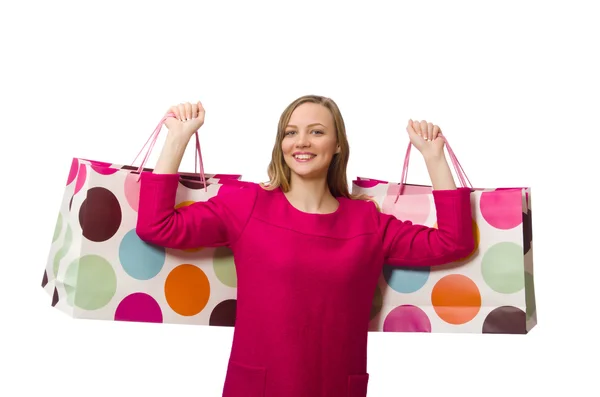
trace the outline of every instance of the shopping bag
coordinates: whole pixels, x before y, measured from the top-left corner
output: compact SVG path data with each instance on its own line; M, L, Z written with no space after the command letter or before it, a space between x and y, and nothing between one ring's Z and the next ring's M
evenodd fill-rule
M446 141L447 153L462 187L470 187L474 234L476 241L475 250L467 257L459 261L431 267L397 267L385 264L374 296L369 330L376 332L425 332L527 334L537 323L533 271L532 220L531 187L473 188L455 154ZM436 214L431 186L406 183L411 146L410 143L406 152L400 184L369 178L358 177L353 181L352 194L367 194L379 204L382 212L393 215L399 219L436 228Z
M168 114L161 121L149 139L150 145L141 166L121 165L79 158L72 160L41 285L52 298L52 306L74 318L98 320L233 326L235 319L237 280L232 252L226 247L214 248L202 247L186 250L167 249L143 242L136 234L137 217L141 171L152 171L144 165ZM245 188L240 175L204 173L198 138L196 133L196 167L200 162L200 173L181 172L176 197L176 208L199 201L205 201L228 190Z

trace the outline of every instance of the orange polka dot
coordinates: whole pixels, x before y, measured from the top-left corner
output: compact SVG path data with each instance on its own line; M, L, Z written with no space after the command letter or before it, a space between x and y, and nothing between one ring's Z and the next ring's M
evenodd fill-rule
M165 293L166 299L170 307L177 313L184 316L192 316L197 314L203 310L208 302L210 295L210 283L205 273L197 266L190 264L182 264L173 269L167 277L165 284Z
M175 209L177 209L188 206L196 202L194 201L185 201L178 203L175 207ZM190 252L197 252L203 249L205 247L198 247L196 248L184 249L181 251Z
M477 314L481 307L481 296L478 287L471 279L466 276L458 274L453 274L444 277L437 282L433 288L431 296L434 309L440 318L450 324L463 324L472 320Z

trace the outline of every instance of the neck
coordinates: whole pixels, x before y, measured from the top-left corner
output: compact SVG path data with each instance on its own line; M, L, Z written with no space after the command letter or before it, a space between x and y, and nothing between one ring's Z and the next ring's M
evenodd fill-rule
M286 194L287 198L295 207L301 211L311 213L328 213L335 212L339 204L337 200L331 193L328 186L326 178L305 179L294 174L292 174L290 186L290 190Z

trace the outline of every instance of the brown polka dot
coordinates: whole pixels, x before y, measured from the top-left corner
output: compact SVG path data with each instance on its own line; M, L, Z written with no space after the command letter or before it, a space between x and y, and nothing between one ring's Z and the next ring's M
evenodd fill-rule
M531 210L528 210L528 212L523 214L523 233L524 245L523 243L524 251L524 255L529 251L531 247L532 237L532 217Z
M236 311L237 301L234 299L230 299L221 302L214 308L210 316L209 325L214 326L223 326L232 327L235 325Z
M46 286L48 282L48 277L46 269L44 272L42 283L42 287L45 287Z
M100 242L108 240L116 233L120 226L122 218L122 213L120 205L114 194L105 188L101 187L95 187L88 190L86 198L80 207L79 216L79 222L82 229L83 236L91 241Z
M71 211L71 210L73 199L74 196L72 196L69 202L69 211Z
M495 309L488 314L484 322L482 332L488 334L526 334L526 316L525 312L516 307L508 306L503 306Z
M58 303L59 299L58 290L57 292L56 286L54 289L52 301L52 305L53 307Z
M125 165L121 167L121 169L126 170L137 171L139 168L139 166L133 166ZM153 168L149 168L145 167L141 170L144 171L149 171L149 172L153 171Z
M180 181L179 179L180 184L190 189L196 190L203 189L204 189L205 185L204 184L201 180L200 176L199 176L195 174L181 174L180 177Z

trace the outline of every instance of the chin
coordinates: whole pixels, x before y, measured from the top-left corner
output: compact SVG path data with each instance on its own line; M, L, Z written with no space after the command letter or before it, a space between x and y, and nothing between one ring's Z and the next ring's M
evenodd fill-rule
M292 173L302 178L313 179L327 176L328 168L329 167L321 166L318 164L311 164L307 163L301 164L303 163L298 164L294 158L290 159L286 159L286 163L290 169Z

